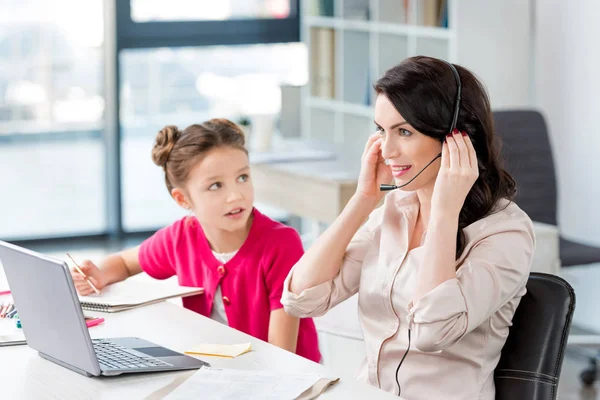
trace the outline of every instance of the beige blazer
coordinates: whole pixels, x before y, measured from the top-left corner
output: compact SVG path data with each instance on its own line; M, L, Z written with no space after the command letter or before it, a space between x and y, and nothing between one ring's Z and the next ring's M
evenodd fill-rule
M388 194L383 205L374 211L349 243L341 270L332 280L308 289L297 295L289 292L289 282L294 272L293 268L285 281L282 303L289 314L299 317L316 317L358 292L358 313L366 348L366 355L357 372L357 379L397 394L396 369L408 346L408 330L412 331L410 350L397 375L402 389L401 398L407 400L427 399L466 400L480 399L493 400L495 396L493 373L507 337L513 316L521 298L525 293L535 246L535 240L532 221L516 204L503 200L497 205L495 213L466 227L467 246L457 263L457 278L444 282L424 296L414 305L410 304L423 256L423 246L407 251L419 209L417 194L397 191Z

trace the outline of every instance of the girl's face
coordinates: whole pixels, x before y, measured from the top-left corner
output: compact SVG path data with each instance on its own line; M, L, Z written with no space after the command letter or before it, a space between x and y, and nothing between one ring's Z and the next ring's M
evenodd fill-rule
M407 183L441 152L442 145L440 141L425 135L415 129L404 119L385 95L379 95L376 100L375 109L375 122L383 140L381 149L382 155L391 169L396 185L401 185ZM440 160L436 160L427 168L410 184L401 190L414 191L434 184L440 167Z
M245 228L253 208L254 196L253 184L251 180L248 156L244 151L229 147L221 147L212 150L191 170L186 187L187 196L192 210L202 226L234 232Z

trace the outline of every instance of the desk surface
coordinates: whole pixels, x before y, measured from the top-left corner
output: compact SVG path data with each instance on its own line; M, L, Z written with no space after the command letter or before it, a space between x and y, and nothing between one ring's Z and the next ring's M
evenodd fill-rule
M251 370L267 370L294 373L314 373L332 377L324 367L247 335L169 302L162 303L114 314L103 314L107 323L90 329L92 338L127 336L137 336L175 350L182 352L200 343L216 343L231 344L251 342L253 351L233 359L210 357L199 357L217 367ZM39 399L43 398L78 399L95 399L162 398L174 387L192 375L193 371L139 374L107 378L88 378L43 359L28 346L0 347L0 399ZM391 399L395 396L368 385L349 380L341 380L319 398L328 399Z

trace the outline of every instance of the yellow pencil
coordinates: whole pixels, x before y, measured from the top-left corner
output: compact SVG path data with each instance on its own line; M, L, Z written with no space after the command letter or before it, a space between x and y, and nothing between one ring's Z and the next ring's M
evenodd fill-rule
M81 274L86 280L91 287L95 292L96 294L100 294L100 292L85 274L78 265L73 258L68 252L67 255L70 258L79 274Z

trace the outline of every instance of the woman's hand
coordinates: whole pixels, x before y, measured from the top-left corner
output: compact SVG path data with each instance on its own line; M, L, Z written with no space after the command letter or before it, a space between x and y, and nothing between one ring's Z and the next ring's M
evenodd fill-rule
M361 160L361 169L358 181L356 194L365 199L372 200L377 204L386 193L379 191L379 184L390 184L393 176L390 168L386 165L381 153L382 139L381 135L377 132L370 136L366 144Z
M79 266L96 288L101 291L106 285L102 270L99 269L94 263L89 260L84 260ZM94 291L87 281L76 269L71 269L71 275L77 291L79 295L86 296L94 293Z
M452 134L449 134L443 144L440 170L435 183L431 208L432 216L438 217L443 216L447 217L458 218L467 196L479 175L478 162L475 150L469 136L465 132L462 133L455 129Z

